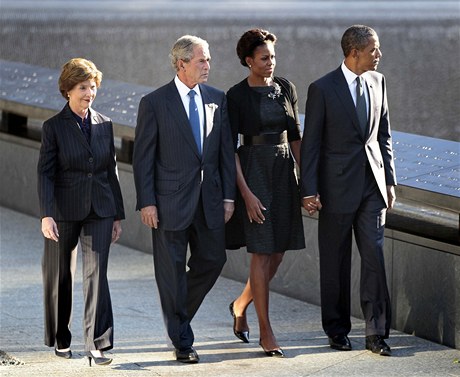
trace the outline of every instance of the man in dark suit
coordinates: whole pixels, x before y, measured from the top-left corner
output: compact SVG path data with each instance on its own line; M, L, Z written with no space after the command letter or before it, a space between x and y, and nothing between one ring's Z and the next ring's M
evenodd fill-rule
M310 85L306 104L305 123L301 152L301 177L303 206L311 214L320 209L318 234L319 240L322 323L332 349L351 350L351 344L347 335L351 329L350 314L350 291L352 228L361 257L361 305L366 324L366 348L377 354L390 356L391 350L384 340L388 338L391 321L391 305L386 280L383 254L384 230L386 210L393 207L395 199L394 187L396 183L385 80L384 76L375 71L382 55L378 37L375 31L368 26L354 25L345 31L341 43L345 58L341 66ZM363 80L361 85L357 78Z
M153 252L156 278L167 332L175 349L175 356L178 361L192 363L198 362L199 358L193 346L194 338L190 323L203 300L216 281L226 261L224 226L233 214L234 207L236 171L231 133L227 115L226 97L223 92L203 84L208 78L210 66L209 43L195 36L183 36L176 41L170 55L172 64L177 73L174 80L142 98L140 103L134 144L133 167L137 196L137 209L141 211L142 222L152 228ZM190 246L190 257L186 266L187 250Z

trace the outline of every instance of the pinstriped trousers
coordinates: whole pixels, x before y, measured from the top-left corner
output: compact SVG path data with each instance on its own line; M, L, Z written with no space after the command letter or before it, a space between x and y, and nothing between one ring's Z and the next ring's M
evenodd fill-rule
M45 345L61 349L70 347L72 338L71 331L73 288L77 257L77 245L79 241L82 254L83 289L84 299L83 335L85 344L85 351L96 350L108 350L113 348L113 317L111 301L107 277L108 258L113 224L113 217L101 218L92 213L82 221L58 221L59 241L45 239L44 252L42 262L44 293Z

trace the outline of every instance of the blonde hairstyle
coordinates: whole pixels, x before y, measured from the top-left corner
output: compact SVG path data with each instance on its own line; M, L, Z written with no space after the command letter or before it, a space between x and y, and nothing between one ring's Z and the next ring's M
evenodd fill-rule
M93 62L82 58L73 58L64 64L58 82L60 94L68 101L68 92L78 84L87 80L94 80L98 89L102 80L102 72L99 71Z
M209 50L209 45L207 41L203 39L196 36L188 35L184 35L178 39L173 46L169 55L171 62L172 67L177 71L179 70L177 63L180 59L188 63L193 57L193 50L195 46L202 46L205 50Z

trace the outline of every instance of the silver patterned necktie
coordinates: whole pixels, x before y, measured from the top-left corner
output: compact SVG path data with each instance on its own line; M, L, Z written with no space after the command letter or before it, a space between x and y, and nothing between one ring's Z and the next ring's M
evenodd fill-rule
M367 114L366 103L364 94L364 90L361 77L359 75L356 79L357 84L356 85L356 109L359 122L361 129L363 134L365 134L367 126Z

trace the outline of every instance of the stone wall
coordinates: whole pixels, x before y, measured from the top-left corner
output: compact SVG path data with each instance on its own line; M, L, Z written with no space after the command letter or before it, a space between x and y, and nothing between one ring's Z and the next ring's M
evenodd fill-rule
M169 81L173 74L168 58L169 49L175 40L183 34L195 34L209 40L212 55L210 83L224 90L246 77L246 69L240 65L235 52L235 46L240 35L248 29L256 26L272 30L278 37L276 74L287 77L297 86L299 98L299 111L304 112L308 84L341 64L340 38L344 30L353 23L363 23L372 26L379 34L383 56L379 69L387 79L392 125L394 130L459 141L460 130L458 104L460 100L460 73L458 66L460 12L457 1L298 1L204 1L199 9L191 3L182 1L135 1L126 2L104 1L73 1L53 2L45 0L38 2L3 0L0 16L0 59L15 61L51 68L58 68L71 57L82 56L93 60L108 78L131 83L157 87Z

